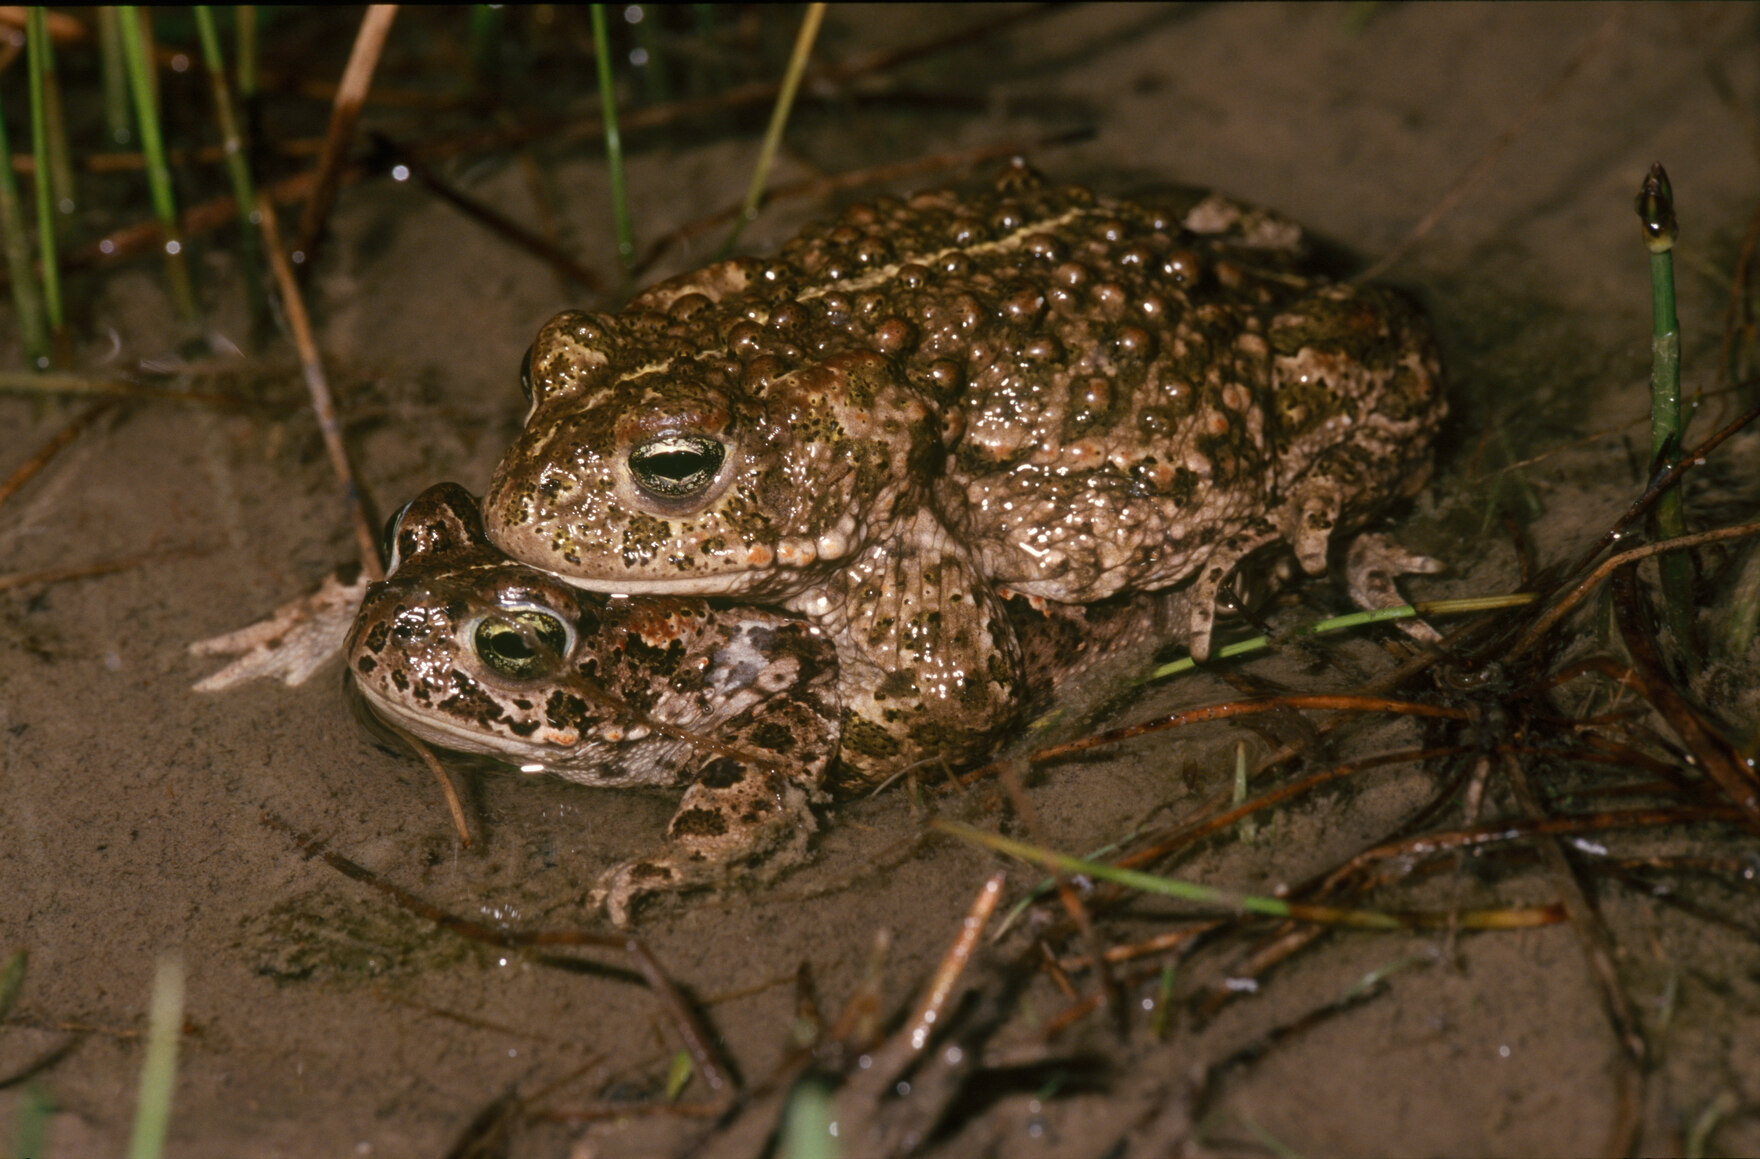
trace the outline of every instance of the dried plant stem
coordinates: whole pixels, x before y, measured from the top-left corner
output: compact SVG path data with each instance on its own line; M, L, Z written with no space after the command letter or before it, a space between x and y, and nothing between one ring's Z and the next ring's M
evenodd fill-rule
M120 7L120 29L123 53L131 88L153 204L163 235L167 278L173 302L180 318L187 322L199 321L199 312L190 280L184 243L179 226L171 178L160 129L155 81L145 39L148 13L131 6Z
M1614 941L1577 877L1557 838L1541 837L1535 841L1554 888L1558 891L1568 922L1576 934L1594 977L1597 981L1616 1036L1622 1048L1616 1070L1615 1116L1603 1154L1621 1156L1634 1153L1641 1121L1643 1074L1648 1052L1638 1019L1614 965ZM1548 817L1519 759L1514 754L1504 754L1504 772L1521 812L1534 822L1544 822Z
M1503 658L1506 664L1524 652L1547 633L1553 626L1573 609L1597 586L1618 568L1653 556L1760 533L1760 522L1752 522L1689 535L1645 545L1609 558L1565 596L1554 604L1526 630Z
M0 484L0 505L5 502L67 446L89 425L113 406L113 401L107 399L94 404L79 414Z
M425 742L388 720L381 717L379 723L402 739L430 770L439 786L461 844L466 849L471 848L473 843L461 802L446 770L432 750Z
M367 519L342 438L326 376L315 343L299 287L283 251L273 204L267 195L259 193L256 205L265 247L303 367L304 376L332 466L343 487L359 550L362 569L373 582L383 579L383 569L379 561L377 539Z
M291 260L310 269L332 208L363 106L385 42L397 11L397 5L368 5L334 98L316 183L301 220L299 238Z
M721 259L732 251L744 226L756 217L767 180L822 21L826 4L808 3L786 71L744 200L731 230L716 256Z

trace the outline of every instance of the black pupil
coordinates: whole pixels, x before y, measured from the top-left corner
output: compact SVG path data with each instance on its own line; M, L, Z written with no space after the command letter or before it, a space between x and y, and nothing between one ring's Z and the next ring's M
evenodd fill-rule
M488 667L508 676L528 676L553 669L560 661L567 642L565 629L557 618L541 612L521 610L503 612L482 622L475 633L475 645L479 656Z
M644 489L663 497L689 496L705 489L714 479L725 457L725 448L720 442L703 436L673 435L654 439L633 450L629 457L630 469L638 484Z

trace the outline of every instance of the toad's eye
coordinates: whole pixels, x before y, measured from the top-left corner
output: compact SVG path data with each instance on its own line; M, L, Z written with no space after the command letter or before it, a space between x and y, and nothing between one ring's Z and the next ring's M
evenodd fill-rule
M669 499L689 498L704 492L713 482L727 454L723 443L703 436L684 434L671 434L656 437L633 449L628 456L629 469L639 488L658 498Z
M528 403L532 402L533 392L530 370L533 348L529 345L521 360L520 367L520 387L524 396Z
M568 632L563 622L549 613L527 608L498 610L483 617L472 635L473 646L478 657L489 669L508 677L524 679L548 675L560 670L569 645Z
M387 579L394 575L402 561L398 543L398 535L406 515L413 505L413 501L406 504L388 518L381 532L378 545L381 562L384 566Z

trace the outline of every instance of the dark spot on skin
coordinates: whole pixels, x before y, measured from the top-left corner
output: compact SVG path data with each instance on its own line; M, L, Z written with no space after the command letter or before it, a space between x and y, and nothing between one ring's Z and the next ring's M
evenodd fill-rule
M369 630L364 641L366 647L371 651L378 653L384 648L389 638L389 628L383 623L379 623Z
M719 789L727 788L740 783L745 779L745 767L743 763L731 757L720 757L708 764L702 771L698 778L699 782L708 788Z
M357 668L362 674L369 674L376 669L377 663L370 657L363 657L358 661Z
M550 726L561 729L572 728L584 731L590 723L590 719L585 702L580 698L571 694L558 691L552 693L545 703L545 716Z
M694 808L682 812L675 817L670 827L670 832L673 837L716 837L725 835L728 830L727 820L719 813L708 809Z
M666 867L647 862L640 862L629 867L629 874L632 879L651 881L670 879L673 871Z
M409 686L409 681L403 672L399 670L393 670L392 675L393 682L400 692L408 691Z
M768 751L779 753L789 752L794 746L794 736L792 730L777 722L766 722L753 729L748 735L748 739L751 743Z

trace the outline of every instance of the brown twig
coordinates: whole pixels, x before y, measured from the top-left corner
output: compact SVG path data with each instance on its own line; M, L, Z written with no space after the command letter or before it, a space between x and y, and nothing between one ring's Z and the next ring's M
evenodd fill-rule
M1294 709L1311 709L1361 713L1383 713L1445 719L1465 720L1467 713L1460 709L1381 697L1326 694L1299 694L1252 701L1233 701L1181 711L1154 720L1120 728L1037 751L1029 759L1036 763L1068 756L1088 749L1150 733L1208 721L1238 718ZM993 764L969 774L968 779L996 771L999 765Z
M126 571L173 559L188 558L204 554L205 550L191 548L148 555L103 561L87 564L0 575L0 591L42 584L56 584Z
M4 482L0 482L0 505L5 502L46 466L90 425L116 404L110 400L104 400L94 404L80 413L46 442L24 463L19 466Z
M463 848L471 848L473 844L461 802L446 770L428 745L387 718L374 714L379 723L406 743L426 765L438 783Z
M1065 874L1052 859L1046 859L1044 868L1051 877L1063 909L1079 931L1092 960L1096 962L1100 998L1114 1013L1120 1033L1125 1032L1128 1013L1116 980L1104 957L1105 943L1096 930L1087 910ZM1016 770L1020 762L1006 762L999 771L998 778L1033 841L1047 851L1054 846L1040 825L1031 801L1022 788Z
M1739 538L1760 533L1760 521L1687 535L1642 546L1609 558L1567 594L1553 604L1523 633L1501 659L1505 664L1519 656L1544 636L1554 625L1571 611L1597 586L1620 568L1669 551L1684 550L1710 543Z
M310 326L300 290L282 247L274 207L268 195L258 192L257 205L265 246L299 355L315 413L332 466L343 487L360 556L361 568L374 583L384 578L375 535L365 513L343 441L328 383Z
M318 245L323 235L353 140L359 116L397 9L395 4L369 4L360 26L335 97L316 182L301 221L298 243L293 259L309 270L316 259Z
M1645 1063L1650 1055L1637 1017L1614 964L1612 937L1581 884L1557 839L1548 835L1535 842L1602 995L1603 1001L1621 1049L1616 1074L1615 1113L1603 1154L1623 1157L1634 1152L1641 1123ZM1533 822L1543 822L1548 818L1519 758L1506 753L1503 763L1506 778L1521 811Z

